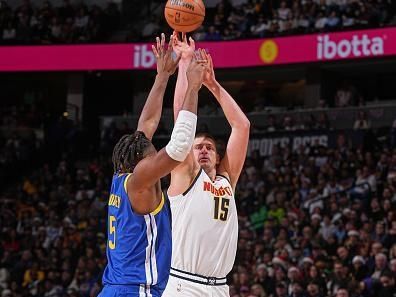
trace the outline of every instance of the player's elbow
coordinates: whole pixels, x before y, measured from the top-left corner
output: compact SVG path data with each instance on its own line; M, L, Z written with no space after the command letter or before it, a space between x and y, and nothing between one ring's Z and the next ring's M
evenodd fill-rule
M141 120L138 122L138 126L137 130L139 131L143 131L148 139L151 139L157 128L159 124L159 120L151 119L147 119L149 120Z
M230 123L232 130L234 130L238 131L245 132L249 133L250 129L250 122L248 118L244 116L244 117L239 118L232 122L230 122Z
M249 119L247 118L245 118L244 123L245 128L248 130L250 130L250 126L251 124Z
M250 123L249 119L245 117L242 121L239 122L240 129L247 133L251 132L250 131Z
M165 148L166 152L170 158L174 160L179 162L183 162L187 157L191 149L196 131L197 115L189 111L185 110L181 110L178 115L175 125L172 132L171 138L168 144Z

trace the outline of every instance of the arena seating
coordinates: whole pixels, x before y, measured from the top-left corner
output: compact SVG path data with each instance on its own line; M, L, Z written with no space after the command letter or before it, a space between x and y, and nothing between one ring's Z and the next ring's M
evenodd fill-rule
M296 151L275 146L271 155L264 157L257 151L252 152L247 160L237 188L237 197L240 230L237 259L228 280L232 297L295 296L333 296L344 287L353 296L391 296L395 289L396 257L396 221L395 214L396 192L396 150L388 144L375 149L351 148L345 143L339 143L338 147L330 149L318 145L302 146ZM102 147L101 152L82 159L76 160L72 153L74 149L65 150L60 161L42 164L39 169L20 178L17 186L11 186L1 194L0 281L1 296L95 296L100 289L101 274L105 265L106 231L106 212L109 185L112 174L111 157L112 146L121 134L128 132L127 128L121 131L114 127L104 133L106 147Z
M229 40L248 38L259 38L319 32L329 32L367 28L375 28L396 25L395 8L394 1L377 0L373 1L340 1L332 0L324 1L302 0L296 1L262 0L236 1L222 0L214 7L207 7L205 23L200 29L193 33L193 37L197 40L208 40L212 41ZM95 4L90 6L67 1L60 5L45 0L43 4L33 1L25 0L22 5L13 8L5 1L1 1L0 10L0 41L4 44L54 44L120 42L150 40L168 28L162 15L164 3L158 3L150 1L143 3L137 12L133 12L135 21L122 18L121 7L111 1L106 8ZM125 11L123 15L130 15L132 12Z

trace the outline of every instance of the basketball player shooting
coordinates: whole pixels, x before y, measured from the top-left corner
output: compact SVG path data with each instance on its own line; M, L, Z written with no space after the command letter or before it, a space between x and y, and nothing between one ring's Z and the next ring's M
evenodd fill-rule
M179 296L188 297L224 297L229 296L229 289L226 283L226 277L233 267L237 248L238 222L234 191L245 160L249 136L250 122L234 100L216 80L213 68L213 63L210 55L206 55L209 65L205 75L203 83L212 93L220 105L232 129L224 157L220 160L216 147L216 140L208 134L200 134L196 135L191 152L183 162L171 172L171 182L168 192L172 213L172 264L169 281L163 296L168 297L175 297ZM186 73L189 64L194 55L195 47L194 41L190 38L188 42L184 34L182 42L174 32L172 39L174 51L181 56L179 67L174 100L174 116L178 117L188 85Z
M171 257L171 216L169 206L161 192L160 178L166 175L186 158L190 151L195 135L198 92L202 85L206 61L195 59L190 63L187 73L188 87L185 99L172 132L171 139L166 147L157 152L151 141L160 120L164 94L170 75L174 73L177 67L180 56L175 60L172 59L172 43L165 51L165 35L161 39L157 38L157 44L153 51L157 59L157 75L138 122L137 131L131 135L124 135L115 146L113 153L114 174L112 182L108 207L108 234L107 257L108 262L103 275L103 281L104 287L99 296L103 297L132 296L160 297L166 286L169 276Z

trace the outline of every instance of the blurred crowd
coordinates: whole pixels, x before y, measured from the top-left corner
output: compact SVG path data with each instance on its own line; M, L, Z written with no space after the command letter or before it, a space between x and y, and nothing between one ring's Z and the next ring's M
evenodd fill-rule
M111 167L106 168L106 162L101 163L97 160L93 160L87 163L74 162L68 154L55 166L45 164L39 168L31 175L25 177L21 184L2 193L0 222L1 230L0 282L1 296L96 296L100 287L100 275L106 261L105 253L106 243L106 208L108 196L108 187L111 176Z
M250 0L233 7L229 1L225 0L217 4L212 18L205 23L205 27L195 34L196 40L229 40L241 38L259 38L296 34L306 34L316 32L331 32L335 31L361 28L380 27L390 23L396 24L396 19L394 19L390 7L390 2L380 0L376 1L342 0L309 0L291 1Z
M248 157L238 184L236 193L240 227L237 257L234 268L228 277L231 297L325 297L330 296L381 297L394 296L396 270L396 151L389 148L367 151L362 148L353 149L340 140L336 149L325 148L316 142L293 150L273 145L271 156L263 157L256 150ZM101 286L101 275L106 262L106 213L112 172L110 143L105 152L80 161L65 153L59 162L46 163L30 174L26 174L18 185L2 192L0 200L0 297L42 296L48 297L73 296L91 297L97 295ZM131 132L126 125L122 130L106 131L108 139L114 142L120 134Z
M26 103L26 104L3 106L0 109L0 178L2 185L1 192L5 189L7 185L13 185L16 179L20 178L37 166L41 165L44 160L49 160L56 161L64 152L76 155L83 155L89 148L87 144L92 140L84 134L78 122L71 120L67 111L60 115L56 113L50 114L43 109L40 104L34 103Z
M207 7L205 22L193 35L196 40L206 40L211 41L240 39L245 38L259 38L318 32L330 32L342 30L391 26L396 24L395 10L396 4L390 0L283 0L222 0L214 7ZM55 7L50 0L44 1L42 5L36 5L32 0L23 0L23 4L13 10L5 0L0 0L0 40L2 44L34 44L108 42L116 35L119 41L133 41L150 40L168 28L163 15L163 3L155 4L156 1L147 1L145 11L128 11L127 15L132 13L137 18L132 21L128 19L121 21L121 14L118 4L110 0L106 8L96 5L88 6L79 1L69 0L63 0L62 5ZM153 4L157 9L151 12ZM147 9L150 13L144 13Z
M284 297L295 296L313 297L328 296L395 296L396 262L396 152L388 149L382 149L377 151L351 150L340 142L337 149L329 149L316 145L300 148L294 152L287 148L274 147L271 157L263 158L256 151L247 159L244 171L238 184L237 195L238 208L240 219L240 233L237 258L233 272L230 276L231 296L235 297L268 296Z
M0 127L3 127L9 130L13 129L22 128L27 128L27 127L35 129L42 128L44 119L44 115L40 107L36 104L30 103L32 104L26 104L6 106L2 106L0 110L0 116L1 120L0 123Z
M10 178L19 173L17 172L32 163L32 158L43 144L37 137L35 130L35 128L40 128L42 121L41 115L34 106L26 106L28 105L18 108L14 106L8 108L2 107L0 111L0 179L5 182L7 182L7 178Z
M310 131L315 130L324 130L324 131L333 129L331 125L330 121L326 112L321 112L315 116L314 114L305 115L305 119L298 118L298 119L293 118L292 114L285 115L279 120L273 115L268 115L268 124L263 127L257 125L253 125L251 132L272 132L293 131L297 131L306 130ZM370 119L365 111L358 111L356 114L356 118L351 128L355 130L368 130L372 128L372 124Z
M331 32L336 31L380 27L396 24L394 1L386 0L372 0L368 1L356 0L243 0L239 1L233 0L221 0L214 8L207 8L204 25L194 33L195 40L205 40L209 41L230 40L246 38L259 38L299 34L307 34L315 32ZM153 18L146 26L142 33L142 38L153 38L163 26L160 18Z
M13 10L7 3L7 1L0 0L0 40L1 44L47 44L58 43L62 44L94 42L101 42L105 41L118 29L120 22L120 13L116 4L111 1L105 9L95 4L89 7L81 3L73 6L70 0L64 0L62 5L58 7L54 7L50 1L44 1L42 6L38 7L29 0L24 0L22 5Z

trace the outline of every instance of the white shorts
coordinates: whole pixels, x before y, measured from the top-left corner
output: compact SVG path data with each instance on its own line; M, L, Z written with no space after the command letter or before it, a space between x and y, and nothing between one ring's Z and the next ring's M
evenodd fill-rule
M229 289L228 285L215 286L205 285L200 284L185 280L172 276L170 276L167 286L162 296L163 297L229 297Z

